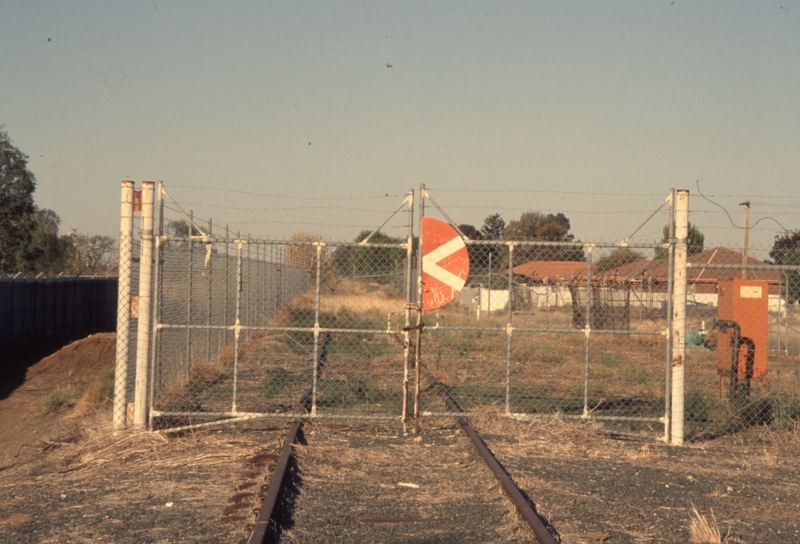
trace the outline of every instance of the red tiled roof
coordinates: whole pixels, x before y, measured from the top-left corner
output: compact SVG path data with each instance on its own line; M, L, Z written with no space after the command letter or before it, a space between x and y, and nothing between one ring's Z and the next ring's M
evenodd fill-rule
M715 283L741 276L741 269L735 268L727 269L703 268L702 264L742 264L742 254L722 246L706 250L687 259L692 266L687 269L687 278L690 283ZM514 274L528 277L537 281L561 279L585 278L587 271L587 263L579 261L533 261L513 267ZM648 279L659 282L666 282L668 278L668 259L659 260L640 260L624 264L617 268L598 274L593 274L593 278L616 281ZM766 280L772 283L780 283L780 277L778 272L767 270L750 270L747 275L752 279ZM756 265L768 264L748 256L747 264Z
M571 279L574 277L585 277L587 272L587 263L583 261L532 261L513 267L512 272L517 275L526 276L538 280L542 280L546 279L553 280L561 278L566 279Z

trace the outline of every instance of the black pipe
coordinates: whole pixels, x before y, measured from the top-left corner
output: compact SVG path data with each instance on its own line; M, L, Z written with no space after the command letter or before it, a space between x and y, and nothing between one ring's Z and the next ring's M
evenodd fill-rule
M743 388L746 397L749 398L750 394L750 383L753 377L754 370L755 348L755 342L750 338L742 336L740 342L747 345L745 380Z
M719 329L724 334L729 328L734 329L730 339L731 353L730 390L733 397L739 390L738 384L739 356L742 344L747 346L745 377L745 381L743 388L746 397L749 397L750 391L750 382L752 379L754 371L755 343L751 338L741 336L741 327L737 322L730 320L715 320L713 326Z

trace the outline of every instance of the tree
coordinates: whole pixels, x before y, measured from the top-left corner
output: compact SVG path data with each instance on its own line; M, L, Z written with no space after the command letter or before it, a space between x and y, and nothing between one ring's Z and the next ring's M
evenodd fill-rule
M291 267L309 270L310 275L310 283L316 282L317 274L317 244L324 241L323 237L317 234L304 231L299 231L291 236L290 240L296 244L287 245L285 257L285 264ZM319 251L320 269L320 279L321 283L328 284L333 280L334 275L333 260L329 259L329 246L323 245Z
M688 247L687 256L690 256L701 253L704 249L704 235L696 226L689 222L688 225ZM654 259L666 259L668 256L668 249L666 248L660 247L655 249ZM669 225L665 225L663 229L661 243L664 244L669 242Z
M339 276L351 277L355 280L390 285L400 288L404 282L404 274L407 252L406 248L379 247L367 246L339 246L333 256ZM389 236L378 231L369 240L369 244L404 244L408 241L404 238ZM367 238L372 231L364 230L353 241L360 242Z
M180 219L182 220L170 221L165 229L168 234L175 237L186 238L190 237L190 229L189 222L184 219ZM193 224L191 227L191 236L198 236L201 234Z
M626 264L640 260L644 260L645 256L641 253L628 248L617 248L608 255L598 260L593 266L593 272L602 273L600 272L612 271Z
M782 235L777 235L769 255L774 264L783 265L800 265L800 230L787 231ZM800 272L791 270L785 272L786 275L785 280L788 284L788 295L786 303L791 304L800 300Z
M546 215L540 212L529 211L522 214L519 220L512 220L504 230L503 239L510 241L572 242L575 236L570 233L570 220L562 213ZM519 264L534 260L550 260L573 261L585 260L584 249L567 246L519 246L514 251L514 263Z
M458 225L458 229L466 236L471 240L480 240L482 237L481 232L472 225L468 224L462 224Z
M499 212L486 217L480 231L481 233L482 239L489 240L502 240L506 225Z
M78 234L73 230L68 236L61 238L67 238L69 243L68 256L70 272L74 274L90 275L99 274L112 274L117 264L116 241L111 237L99 235L90 236Z
M490 262L492 270L499 269L502 265L503 255L507 255L507 250L499 244L497 245L483 245L469 246L471 274L478 274L480 270L484 270L488 271ZM472 239L490 241L498 241L502 240L506 224L499 213L495 213L486 217L477 237Z
M28 261L35 257L31 252L31 242L36 225L34 200L32 195L36 188L35 177L27 168L27 156L12 144L7 134L0 125L0 273L27 272Z
M316 267L317 249L315 243L322 242L323 238L320 235L303 231L299 231L291 236L290 240L298 244L288 245L286 252L286 264L293 267L304 268L314 271ZM323 261L327 254L327 246L323 246L320 255Z
M31 273L55 274L65 271L65 258L70 244L68 237L59 236L59 226L61 221L59 217L54 211L47 209L39 209L34 216L36 225L32 235L29 254L34 256L28 262Z
M480 268L487 266L488 255L492 248L488 246L480 245L467 245L468 249L471 274L475 274ZM457 227L464 235L471 240L482 240L482 233L472 225L468 224L462 224Z

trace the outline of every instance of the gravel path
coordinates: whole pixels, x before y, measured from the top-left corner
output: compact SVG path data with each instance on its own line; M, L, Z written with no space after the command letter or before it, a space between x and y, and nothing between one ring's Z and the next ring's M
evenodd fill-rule
M327 543L334 542L363 543L408 543L435 542L450 543L533 542L532 535L519 519L494 478L467 438L459 433L454 422L427 422L417 436L389 427L337 425L321 422L306 425L306 443L298 448L298 494L295 500L293 516L283 522L288 526L282 535L281 542Z
M524 425L513 421L480 421L476 426L490 448L559 532L564 542L601 541L616 543L662 542L681 543L692 541L690 529L694 508L711 522L712 511L723 537L729 533L727 542L795 544L800 541L800 442L795 435L789 444L776 444L769 435L738 436L737 441L748 439L751 443L741 444L730 438L711 443L678 448L658 444L616 440L599 435L586 428L567 426L561 422Z

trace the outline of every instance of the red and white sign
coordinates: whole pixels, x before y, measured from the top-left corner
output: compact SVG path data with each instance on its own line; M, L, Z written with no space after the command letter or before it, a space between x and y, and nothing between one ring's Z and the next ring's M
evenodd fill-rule
M467 247L458 232L448 224L437 219L426 217L422 217L422 302L423 310L434 310L447 304L455 298L463 287L469 274L469 257Z

